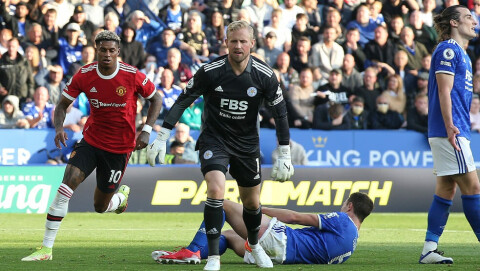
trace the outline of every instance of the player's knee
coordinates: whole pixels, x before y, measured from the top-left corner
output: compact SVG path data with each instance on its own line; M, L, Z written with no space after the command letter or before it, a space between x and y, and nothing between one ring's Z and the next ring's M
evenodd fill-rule
M95 212L100 213L104 213L106 210L108 206L107 206L104 204L94 203L94 206Z

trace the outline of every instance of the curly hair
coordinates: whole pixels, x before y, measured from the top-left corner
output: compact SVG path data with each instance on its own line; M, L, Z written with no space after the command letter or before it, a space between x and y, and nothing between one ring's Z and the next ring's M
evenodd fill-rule
M97 46L100 42L105 41L113 41L117 43L118 46L120 43L120 37L116 34L113 32L107 30L103 30L96 35L95 39L95 43Z

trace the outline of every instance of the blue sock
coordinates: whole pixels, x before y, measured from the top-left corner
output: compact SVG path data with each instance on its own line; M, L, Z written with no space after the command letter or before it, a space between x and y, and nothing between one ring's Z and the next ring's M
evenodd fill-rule
M196 234L191 242L186 248L194 252L200 250L201 258L204 259L208 258L208 242L205 230L205 221L202 221L202 222ZM226 251L227 247L227 242L225 236L221 235L220 238L220 254L222 254ZM225 222L225 213L223 210L223 216L222 229Z
M462 200L464 213L476 236L479 241L480 241L480 194L475 194L477 195L463 195L461 196Z
M432 241L438 243L439 238L442 234L448 219L449 213L449 209L452 204L451 200L444 199L434 194L434 198L429 210L428 215L428 223L426 236L425 241Z

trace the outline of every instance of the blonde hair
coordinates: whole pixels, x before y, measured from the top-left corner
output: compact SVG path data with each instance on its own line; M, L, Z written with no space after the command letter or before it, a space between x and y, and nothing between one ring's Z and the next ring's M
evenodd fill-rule
M240 21L235 21L229 24L227 28L227 38L229 37L231 33L237 31L241 29L247 29L249 33L251 40L254 40L254 34L253 29L249 23L243 20L238 20Z

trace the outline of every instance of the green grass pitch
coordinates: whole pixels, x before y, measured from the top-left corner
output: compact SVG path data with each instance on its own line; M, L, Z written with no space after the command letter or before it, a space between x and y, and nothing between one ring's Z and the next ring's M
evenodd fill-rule
M158 249L172 250L179 246L186 246L195 233L202 218L202 213L127 213L121 214L69 213L62 223L54 248L54 260L45 262L21 262L20 259L30 253L41 244L44 229L45 215L29 214L0 214L0 271L17 270L203 270L204 261L199 265L163 265L155 263L150 256L151 251ZM426 213L414 214L397 213L393 214L373 213L364 223L360 231L360 237L357 249L350 259L341 265L322 266L316 265L294 265L274 266L275 270L407 270L480 270L480 246L462 213L452 213L440 242L439 250L444 250L447 256L452 256L455 262L452 266L442 265L421 265L417 263L425 234L426 222ZM222 270L258 270L256 266L243 264L242 259L228 251L222 258Z

